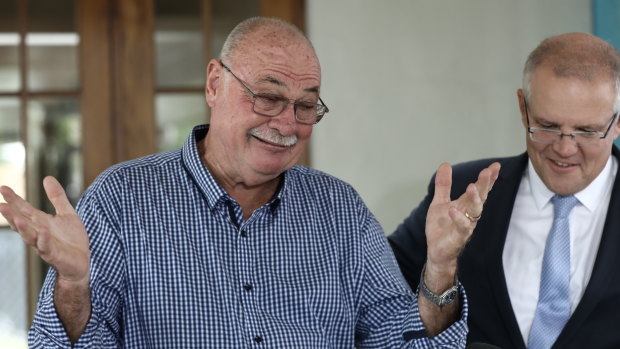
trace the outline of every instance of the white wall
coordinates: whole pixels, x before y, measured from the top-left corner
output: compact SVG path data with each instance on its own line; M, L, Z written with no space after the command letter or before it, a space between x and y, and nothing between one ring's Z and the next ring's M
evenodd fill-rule
M590 0L384 0L308 0L306 6L308 35L314 44L322 65L323 78L321 95L331 111L314 130L311 153L313 167L338 176L354 186L388 233L392 232L424 196L431 175L442 161L453 163L484 157L513 155L524 151L524 130L521 125L515 90L520 87L522 66L529 52L544 38L564 32L577 31L591 32Z

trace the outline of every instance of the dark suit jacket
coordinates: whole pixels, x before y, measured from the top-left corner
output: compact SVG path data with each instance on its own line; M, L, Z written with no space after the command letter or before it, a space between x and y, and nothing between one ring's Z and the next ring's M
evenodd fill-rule
M527 153L515 157L479 160L454 166L453 175L452 199L457 198L465 191L467 184L475 181L479 172L494 161L501 162L500 175L486 201L483 214L468 244L460 257L458 275L466 290L469 303L469 333L468 342L483 342L493 344L505 349L526 347L521 335L511 304L505 280L502 261L503 249L514 202L522 176L527 167ZM620 175L615 180L600 245L591 277L584 294L574 313L559 336L553 348L620 348ZM413 290L417 288L427 249L424 229L427 210L434 193L434 181L433 177L426 197L420 204L389 238L391 244L404 276ZM614 146L612 153L620 162L618 149Z

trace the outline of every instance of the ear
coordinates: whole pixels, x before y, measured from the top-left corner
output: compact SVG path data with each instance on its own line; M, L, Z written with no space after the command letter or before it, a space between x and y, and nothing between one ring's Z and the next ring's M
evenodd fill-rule
M526 108L525 103L524 94L522 89L517 89L517 93L519 108L521 114L521 118L523 126L527 128L526 112L525 109Z
M223 71L221 65L219 61L215 59L211 59L208 64L206 72L205 97L209 107L213 108L215 104L216 99L217 91L220 86L221 79Z
M612 133L613 140L615 140L619 137L620 133L620 116L617 115L611 130L610 132Z

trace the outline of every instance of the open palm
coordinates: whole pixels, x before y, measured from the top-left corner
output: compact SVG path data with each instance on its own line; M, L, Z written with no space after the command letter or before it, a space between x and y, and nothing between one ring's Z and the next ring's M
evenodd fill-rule
M444 163L438 168L435 179L435 194L427 212L426 225L426 234L428 246L428 259L437 265L453 264L473 232L477 222L467 219L466 212L472 217L482 214L483 205L498 175L500 166L496 163L481 171L477 181L469 184L465 192L458 199L451 201L450 196L452 181L452 170L449 164Z
M13 230L17 231L25 242L33 248L41 258L55 268L60 278L72 282L84 282L88 280L90 265L90 257L88 236L80 218L70 203L62 187L54 177L46 177L43 182L46 193L56 211L56 215L50 215L35 208L29 203L17 195L11 188L4 186L0 188L0 192L7 203L0 203L0 213L7 219Z

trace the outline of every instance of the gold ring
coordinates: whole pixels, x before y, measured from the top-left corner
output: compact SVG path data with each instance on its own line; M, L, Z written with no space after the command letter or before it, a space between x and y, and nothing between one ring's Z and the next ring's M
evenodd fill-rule
M465 216L472 222L476 222L480 220L482 214L479 215L474 217L470 215L469 215L467 211L465 211Z

